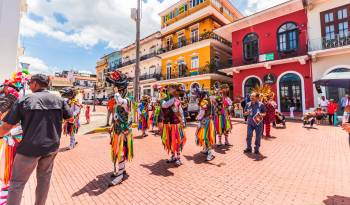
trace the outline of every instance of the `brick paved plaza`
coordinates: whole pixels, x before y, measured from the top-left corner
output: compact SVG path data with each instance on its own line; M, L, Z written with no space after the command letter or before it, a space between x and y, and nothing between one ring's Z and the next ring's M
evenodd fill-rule
M215 149L216 157L211 163L205 162L205 156L199 153L201 149L194 144L194 126L189 127L186 131L188 138L183 154L184 165L178 168L164 162L168 157L162 147L160 138L152 135L142 139L136 136L140 134L135 130L135 160L127 165L128 179L118 186L107 188L112 165L110 158L109 136L105 134L82 135L78 137L79 143L78 147L71 151L64 151L69 140L66 136L62 140L62 147L56 161L49 197L47 204L99 204L217 204L302 205L350 205L350 151L347 134L339 128L322 126L317 129L303 129L299 123L288 123L287 129L273 129L272 133L276 138L268 141L263 139L261 152L265 157L257 158L253 155L244 155L246 129L244 124L235 123L231 141L235 145L227 149ZM25 190L23 204L29 205L34 204L35 180L33 175ZM99 117L98 123L103 123L105 118Z

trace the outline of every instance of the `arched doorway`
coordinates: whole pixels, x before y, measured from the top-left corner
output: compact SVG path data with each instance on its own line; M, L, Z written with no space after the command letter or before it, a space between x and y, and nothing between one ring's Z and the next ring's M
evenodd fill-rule
M303 110L303 102L302 95L303 97L302 88L302 81L298 74L292 73L287 73L280 78L279 83L280 108L281 112L290 112L290 107L295 107L294 111L297 112L302 112Z
M257 86L260 86L261 85L261 81L256 77L249 77L249 78L245 80L244 85L244 96L246 96L250 94L251 90Z

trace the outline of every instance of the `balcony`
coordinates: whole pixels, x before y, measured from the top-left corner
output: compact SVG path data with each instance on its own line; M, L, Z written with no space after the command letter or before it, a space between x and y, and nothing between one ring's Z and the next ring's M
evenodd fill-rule
M258 56L255 56L248 59L233 59L234 65L235 66L239 66L250 65L254 64L263 63L271 61L282 60L296 57L301 56L307 55L306 51L306 47L305 49L299 48L295 49L288 50L282 51L274 50L267 52L269 51L266 51Z
M329 49L339 48L347 46L350 46L350 34L346 35L335 35L334 38L331 39L324 37L316 39L309 40L309 52L311 52Z
M147 54L146 54L140 57L140 62L151 58L155 57L160 53L156 52L151 53ZM115 65L115 69L124 67L136 63L136 59L132 59L134 60L129 60L116 66Z
M194 37L186 39L187 38L183 38L179 40L180 41L174 43L172 42L168 45L165 46L160 49L160 54L175 50L189 45L194 44L201 41L209 39L213 39L220 42L221 43L226 45L231 48L232 46L232 44L228 41L224 39L212 32L206 32L198 37Z
M161 80L180 79L178 78L192 77L200 75L209 74L217 74L226 76L227 75L219 70L221 69L229 67L227 66L220 66L218 67L212 64L211 64L206 65L206 66L198 68L198 72L194 73L190 73L189 69L186 66L184 69L182 73L173 73L170 75L165 74L163 75Z
M144 74L146 75L141 75L139 78L140 81L149 80L153 79L158 81L161 80L161 74Z

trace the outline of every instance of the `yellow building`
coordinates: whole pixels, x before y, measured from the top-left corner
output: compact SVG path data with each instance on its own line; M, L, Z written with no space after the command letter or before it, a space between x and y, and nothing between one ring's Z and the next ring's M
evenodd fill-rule
M159 14L161 18L162 47L160 51L162 60L162 79L161 84L163 85L175 82L179 82L184 84L187 90L191 89L194 85L210 89L216 82L223 83L231 83L232 79L217 71L220 69L231 66L232 62L231 55L232 48L230 43L212 32L214 30L232 22L242 17L239 11L227 0L180 0L180 1Z

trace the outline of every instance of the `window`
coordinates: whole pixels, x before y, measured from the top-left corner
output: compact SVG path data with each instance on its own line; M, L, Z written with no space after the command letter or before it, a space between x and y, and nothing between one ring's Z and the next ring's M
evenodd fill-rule
M180 48L184 46L186 46L186 40L184 34L185 33L179 33L178 36L178 47Z
M178 73L179 77L185 77L186 71L186 66L184 60L179 60L178 63Z
M176 8L175 11L175 17L179 15L179 8Z
M198 28L194 29L192 29L191 32L191 43L194 43L199 41L199 35Z
M347 17L347 10L345 7L344 9L338 10L338 19L341 20L342 19L346 19Z
M220 57L219 56L215 56L214 59L215 70L218 70L220 67Z
M325 22L327 23L335 21L334 20L333 13L326 13L325 16Z
M257 60L257 59L259 55L259 39L257 35L253 33L247 35L246 36L243 41L244 47L244 59L247 61Z
M342 45L348 44L346 39L349 35L349 29L350 19L349 14L350 8L350 4L344 6L336 8L331 9L327 11L321 13L321 22L323 42L323 47L325 48L332 47L336 47Z
M258 86L260 86L260 80L258 78L254 77L251 77L245 81L244 86L244 96L246 96L250 94L252 90L253 89Z
M278 33L278 46L279 52L283 52L294 51L298 48L299 37L299 33L297 25L294 23L286 23L279 28Z
M190 3L190 4L192 8L198 5L199 4L204 2L204 0L191 0Z
M342 37L348 36L348 30L349 32L348 27L348 22L341 22L343 23L339 23L338 27L339 26L338 30L339 28L339 36Z
M170 63L168 63L166 67L166 72L167 70L166 75L166 79L171 79L172 75L172 64Z
M170 50L172 46L172 37L170 36L168 37L167 38L167 42L166 40L167 45L167 49Z
M192 57L191 64L191 68L194 69L198 69L199 67L199 60L198 56L194 56L196 57Z
M300 77L296 74L292 73L289 73L282 76L279 83L280 93L280 107L282 112L289 112L291 107L294 107L296 112L302 112L302 86Z

